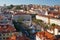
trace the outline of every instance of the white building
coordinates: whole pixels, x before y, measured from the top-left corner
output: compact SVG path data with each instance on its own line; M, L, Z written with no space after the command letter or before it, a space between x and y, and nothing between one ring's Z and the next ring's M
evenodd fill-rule
M60 26L54 26L50 29L47 29L48 32L55 35L60 35Z
M46 23L48 23L48 17L47 16L37 15L36 14L36 19L38 19L44 21ZM50 18L50 24L54 23L60 26L60 20L55 18Z

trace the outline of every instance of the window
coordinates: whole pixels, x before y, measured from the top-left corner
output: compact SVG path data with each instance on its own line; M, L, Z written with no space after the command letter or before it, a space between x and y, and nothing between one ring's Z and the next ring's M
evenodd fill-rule
M1 33L0 35L1 37Z
M59 33L60 31L60 30L58 31Z
M9 35L9 33L6 34Z
M5 37L9 36L7 34L9 33L6 33L5 36Z
M7 33L7 36L9 36L9 33Z
M30 21L30 19L27 19L27 21Z
M5 34L2 35L5 36Z
M5 38L2 39L5 40Z

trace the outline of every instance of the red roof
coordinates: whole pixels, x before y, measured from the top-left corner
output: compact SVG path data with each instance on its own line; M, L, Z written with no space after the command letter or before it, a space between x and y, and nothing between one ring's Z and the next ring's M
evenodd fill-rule
M36 35L41 38L45 37L47 39L54 40L55 37L53 37L55 36L50 33L46 31L42 32L37 32L37 34Z
M16 35L12 35L11 37L6 38L6 40L16 40Z
M16 31L16 30L13 26L9 25L0 25L0 32L3 33L7 32L7 33L11 31L12 32Z

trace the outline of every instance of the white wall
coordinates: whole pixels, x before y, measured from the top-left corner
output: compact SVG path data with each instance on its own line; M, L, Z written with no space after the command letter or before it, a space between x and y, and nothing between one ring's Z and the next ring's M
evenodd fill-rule
M41 40L37 35L36 36L36 40Z
M36 15L36 19L38 19L42 20L47 23L48 23L47 20L48 22L48 18Z
M57 34L60 35L60 32Z
M49 33L53 33L53 30L51 30L47 29L47 30Z
M58 35L58 29L56 27L54 30L54 35Z
M36 19L38 19L42 20L46 23L48 23L48 17L47 17L36 15ZM60 20L59 19L55 19L51 18L50 20L50 24L54 23L60 26Z

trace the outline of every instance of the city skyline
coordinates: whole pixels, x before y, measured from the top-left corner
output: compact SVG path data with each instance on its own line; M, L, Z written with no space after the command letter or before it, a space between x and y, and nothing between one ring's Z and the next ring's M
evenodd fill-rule
M45 5L53 6L54 5L60 5L59 2L60 4L60 0L0 0L0 5L6 4L7 5L13 4L14 5L26 4L34 4Z

